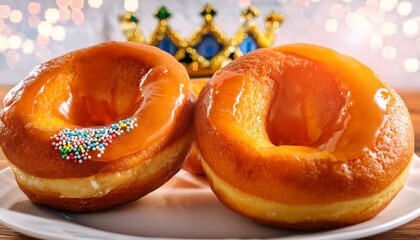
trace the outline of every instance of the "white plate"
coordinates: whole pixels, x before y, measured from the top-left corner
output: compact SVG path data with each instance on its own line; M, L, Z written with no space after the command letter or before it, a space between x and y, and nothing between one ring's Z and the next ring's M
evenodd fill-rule
M164 238L244 238L305 239L352 239L374 235L400 226L420 216L420 158L415 156L405 187L397 196L386 209L373 219L359 224L334 230L310 232L290 231L268 227L251 222L225 208L217 199L209 188L205 179L193 176L184 171L180 172L165 185L147 196L138 201L104 212L88 214L68 214L32 204L18 188L13 178L10 167L0 172L0 221L16 231L35 237L49 239L145 239L153 237Z

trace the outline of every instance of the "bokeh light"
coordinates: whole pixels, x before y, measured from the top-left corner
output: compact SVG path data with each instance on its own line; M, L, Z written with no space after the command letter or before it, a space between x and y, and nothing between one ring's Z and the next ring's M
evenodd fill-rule
M398 2L398 0L381 0L380 3L379 7L381 11L388 12L392 10L397 6Z
M61 8L65 8L69 7L72 1L73 0L56 0L56 2L57 6Z
M70 4L70 7L74 10L81 10L84 6L84 0L72 0Z
M409 19L403 23L403 30L404 34L408 37L414 37L418 35L419 31L419 24L417 20L413 19Z
M71 15L71 13L69 9L67 8L60 8L59 10L60 20L65 22L66 21L70 19Z
M412 11L412 4L409 2L403 1L405 2L401 2L398 4L397 11L401 16L408 16Z
M41 21L39 17L37 15L33 15L29 17L28 20L28 25L32 28L37 28Z
M406 58L403 63L404 67L407 72L413 73L418 71L420 67L420 63L418 59L414 58Z
M94 8L98 8L103 4L103 0L88 0L88 3L90 7Z
M53 24L57 22L60 18L60 13L58 9L54 8L48 8L45 12L45 18L48 22Z
M52 24L46 21L41 21L38 26L37 28L40 35L48 37L51 35L52 29Z
M17 10L12 10L9 15L9 18L12 23L20 23L18 22L22 21L23 15L21 11Z
M83 23L84 19L84 15L82 11L72 11L71 16L72 21L77 25L79 25Z
M31 40L28 39L24 41L22 45L22 51L27 54L29 54L33 53L34 47L34 42Z
M137 10L139 6L139 4L137 0L125 0L124 3L124 7L126 11L130 11L133 12L137 11Z
M28 13L32 15L35 15L39 13L41 8L41 5L37 2L30 2L28 5Z
M348 13L345 20L347 25L351 28L356 35L360 37L363 37L372 32L372 26L368 19L364 16L358 13Z
M51 36L53 40L62 41L64 40L65 36L65 31L64 27L60 26L54 26L52 29Z
M333 33L337 31L338 27L338 21L336 19L332 18L331 18L327 20L324 25L326 31L330 33Z
M393 46L385 46L382 50L382 55L384 59L388 60L392 60L396 57L397 53L397 49Z
M13 35L8 38L8 48L13 49L19 49L22 43L22 39L18 36L17 35Z
M0 18L4 18L2 19L8 18L11 11L10 7L7 5L0 5Z
M50 38L47 36L46 36L39 34L36 39L36 42L38 46L42 49L42 48L46 48L48 46L50 42Z
M397 30L397 25L395 23L391 22L386 22L382 25L382 29L381 30L383 35L386 36L391 36L395 34L396 34Z

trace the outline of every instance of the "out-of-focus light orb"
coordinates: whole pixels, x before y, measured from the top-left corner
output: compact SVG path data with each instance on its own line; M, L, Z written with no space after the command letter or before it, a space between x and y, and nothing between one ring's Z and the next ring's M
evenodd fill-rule
M48 46L50 41L50 37L39 34L37 37L36 41L36 45L37 45L42 48L44 48Z
M388 12L394 9L397 5L398 4L398 0L381 0L379 5L379 9L385 12Z
M414 37L418 35L419 31L419 23L414 19L408 19L410 20L406 20L403 24L403 30L404 34L408 37Z
M38 14L41 8L41 5L37 2L30 2L28 5L28 13L32 15L34 15Z
M28 18L28 23L31 28L37 28L39 24L41 21L37 15L33 15Z
M331 18L327 20L326 19L324 26L325 30L330 33L334 33L337 32L338 28L338 21L336 19L332 18Z
M395 47L391 46L385 46L382 50L382 57L387 60L392 60L396 57L397 53L397 49Z
M360 14L356 13L348 13L345 20L347 25L352 29L354 33L358 35L359 37L363 37L372 32L372 25L366 17Z
M321 0L309 0L312 2L319 2Z
M342 19L345 15L347 11L343 4L334 4L330 6L329 12L330 16L337 19Z
M391 36L395 34L396 34L397 30L397 25L395 23L391 22L385 22L382 26L381 31L384 36Z
M72 1L73 0L56 0L57 6L61 8L65 8L69 7Z
M81 10L84 6L84 0L72 0L70 4L70 7L74 10Z
M15 65L19 62L20 58L20 54L15 50L9 50L8 52L7 50L6 57L9 67L14 67L14 65Z
M4 29L5 27L4 20L2 19L0 19L0 31Z
M89 0L88 3L90 7L94 8L98 8L102 6L103 2L103 0Z
M418 71L420 67L420 63L418 59L414 58L408 58L404 60L403 65L406 71L412 73L416 72Z
M8 47L11 49L15 49L15 50L20 48L22 43L22 41L21 37L16 35L13 35L8 38Z
M22 20L23 16L22 12L19 10L12 10L9 15L9 17L10 21L14 23L18 23Z
M46 21L41 21L38 26L37 28L40 35L48 37L51 35L52 29L52 24Z
M64 40L65 36L66 36L64 27L60 26L54 26L52 29L51 35L52 39L59 41L60 41Z
M8 36L12 35L13 32L10 26L6 24L5 23L3 29L0 30L0 35L4 36Z
M0 5L0 18L4 18L4 19L8 18L11 11L10 7L7 5Z
M352 0L343 0L343 2L348 3L352 2Z
M7 50L8 48L8 38L4 36L0 36L0 52L3 52Z
M124 3L124 7L126 11L128 11L135 12L138 8L139 7L138 4L138 0L125 0Z
M32 40L28 39L27 39L23 42L22 47L22 51L27 54L29 54L33 53L34 47L34 42Z
M45 18L47 22L48 20L48 22L53 24L57 22L60 18L60 14L58 9L54 8L48 8L45 12Z
M62 21L66 21L70 19L71 15L71 13L69 9L67 8L60 8L59 10L60 20Z
M403 1L405 2L400 2L397 7L397 12L402 16L408 16L412 11L412 6L411 2Z
M84 15L82 11L73 11L71 14L71 18L73 22L77 25L79 25L83 23L84 19Z
M374 51L378 51L378 50L382 49L383 44L383 40L381 36L379 35L372 35L370 39L369 44L370 49Z

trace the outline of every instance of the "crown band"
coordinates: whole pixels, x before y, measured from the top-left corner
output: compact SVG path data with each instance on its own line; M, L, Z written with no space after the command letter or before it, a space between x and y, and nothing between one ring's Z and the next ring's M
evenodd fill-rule
M259 15L259 11L255 6L251 6L243 11L241 15L243 20L242 25L232 38L228 38L226 34L213 22L213 18L217 13L210 3L203 7L200 13L204 19L204 23L186 40L181 37L179 33L172 29L168 22L171 12L164 6L157 9L154 15L159 21L157 26L150 38L146 40L141 31L139 17L133 12L127 12L119 17L120 23L127 40L133 42L144 43L158 47L174 56L178 61L184 65L191 77L198 77L211 76L215 71L224 66L234 59L256 49L270 46L274 43L276 30L281 26L285 19L283 15L275 12L269 13L265 19L265 28L264 32L259 29L254 19Z

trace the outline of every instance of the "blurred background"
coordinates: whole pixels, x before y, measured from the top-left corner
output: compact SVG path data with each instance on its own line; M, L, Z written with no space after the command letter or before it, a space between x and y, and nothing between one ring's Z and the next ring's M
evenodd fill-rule
M398 89L420 91L420 1L414 0L254 0L219 0L215 1L189 0L153 1L132 0L0 0L0 85L15 85L29 73L36 65L73 50L112 40L125 41L118 20L118 16L128 10L136 12L140 17L140 24L144 35L148 37L155 28L158 20L152 15L155 9L165 4L172 13L169 24L186 39L204 22L199 13L201 8L210 1L218 12L214 20L228 36L232 36L241 25L240 12L251 4L255 5L261 13L257 20L260 27L264 27L264 16L273 10L281 13L287 18L278 31L275 45L297 42L313 43L325 46L354 57L370 67L392 86Z

